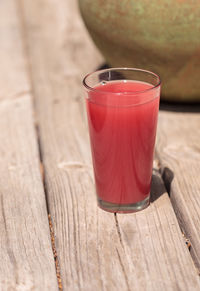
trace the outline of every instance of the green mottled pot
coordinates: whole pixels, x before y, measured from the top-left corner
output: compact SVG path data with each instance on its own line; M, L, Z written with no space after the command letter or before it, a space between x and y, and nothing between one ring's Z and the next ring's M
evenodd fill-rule
M79 0L80 10L85 23L94 41L110 65L114 67L137 67L151 70L159 74L163 82L162 91L162 98L175 101L200 101L200 0L153 0L155 1L144 0Z

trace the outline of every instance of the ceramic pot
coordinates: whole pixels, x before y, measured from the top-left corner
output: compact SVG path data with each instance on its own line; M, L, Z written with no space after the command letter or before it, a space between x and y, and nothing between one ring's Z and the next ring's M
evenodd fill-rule
M115 67L132 67L141 68L155 72L161 76L162 82L162 98L167 100L178 101L200 101L200 2L189 0L157 0L153 1L145 0L79 0L79 4L81 13L86 26L93 40L104 56L109 65Z

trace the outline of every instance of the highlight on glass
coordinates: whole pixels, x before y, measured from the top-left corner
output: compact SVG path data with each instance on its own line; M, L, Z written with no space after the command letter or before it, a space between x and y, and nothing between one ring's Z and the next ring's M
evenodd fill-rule
M135 212L144 209L149 205L152 174L152 168L159 106L161 82L159 76L152 72L139 69L129 68L112 68L110 69L100 70L87 75L83 81L86 92L86 104L92 156L98 204L100 208L112 212Z

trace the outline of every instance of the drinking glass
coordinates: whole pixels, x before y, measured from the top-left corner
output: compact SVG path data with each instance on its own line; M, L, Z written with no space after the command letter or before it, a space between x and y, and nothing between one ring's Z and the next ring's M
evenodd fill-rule
M132 68L112 68L110 69L100 70L87 75L83 81L86 92L86 104L92 156L98 204L100 208L112 212L135 212L144 209L149 205L152 174L152 169L159 105L161 81L158 75L149 71Z

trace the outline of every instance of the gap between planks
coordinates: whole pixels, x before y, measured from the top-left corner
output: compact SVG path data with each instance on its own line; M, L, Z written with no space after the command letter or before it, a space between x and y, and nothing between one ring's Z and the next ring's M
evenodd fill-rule
M58 286L59 290L63 290L62 285L59 262L57 254L55 242L55 238L51 216L49 209L45 182L45 175L42 157L40 142L39 128L37 120L37 116L36 112L35 107L34 93L30 95L33 97L31 98L34 117L34 124L35 132L37 140L39 157L40 161L40 171L44 189L44 191L46 199L46 204L48 217L49 227L51 242L52 250L54 258L55 263L56 275L57 276ZM16 0L18 5L17 5L20 24L21 39L23 43L24 49L24 54L26 58L27 62L27 74L29 78L31 85L33 84L32 79L31 70L30 59L28 51L27 38L25 27L24 16L23 10L22 3L20 0ZM13 97L18 98L27 94L27 90L26 91L18 93Z
M0 243L1 247L0 258L1 262L0 271L0 290L57 290L57 284L55 268L52 252L46 207L43 187L39 170L39 162L32 109L30 84L26 69L27 60L24 51L20 28L20 20L18 16L16 1L8 0L2 0L0 3L0 55L1 59L0 74L0 88L1 92L0 101L0 110L1 114L0 123L0 153L1 151L0 160L0 205L1 209L0 214Z
M200 197L200 117L199 113L191 112L174 112L160 111L159 118L157 140L157 153L162 171L163 178L170 195L170 199L177 217L181 229L184 234L191 244L190 252L194 262L199 272L200 272L200 204Z

